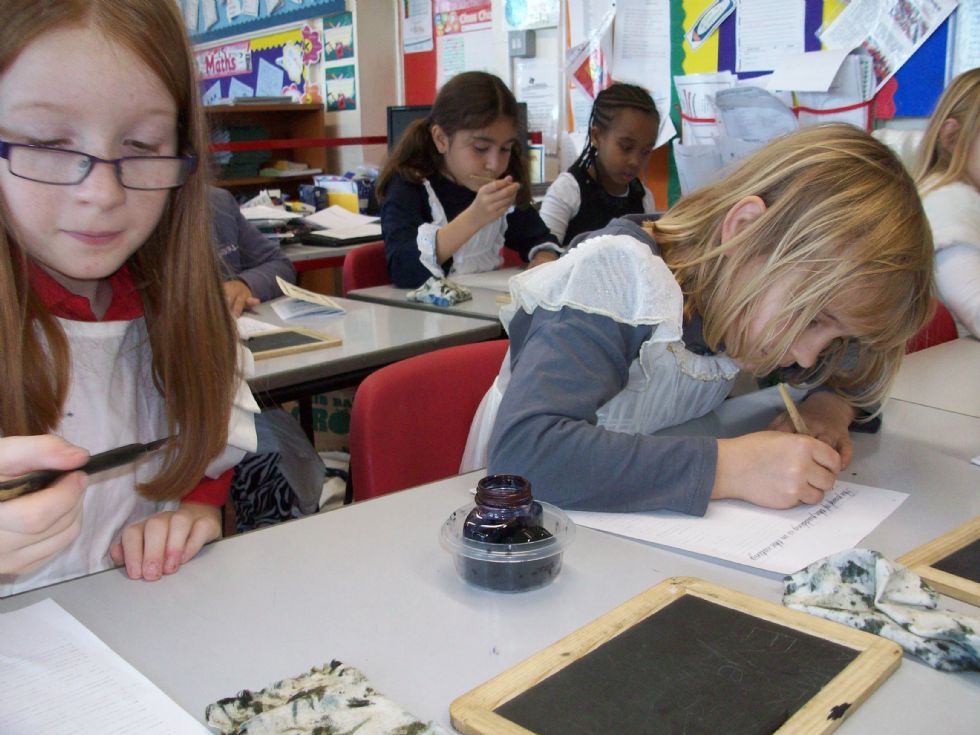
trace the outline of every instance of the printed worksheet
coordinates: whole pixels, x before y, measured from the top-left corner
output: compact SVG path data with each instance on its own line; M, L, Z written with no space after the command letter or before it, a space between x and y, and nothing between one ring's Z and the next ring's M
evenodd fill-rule
M786 510L767 509L739 500L712 501L704 518L666 511L642 513L604 513L573 511L567 513L577 524L670 547L676 548L778 573L792 573L826 556L856 546L908 497L905 493L839 481L819 505L802 505Z
M54 735L67 732L77 735L105 735L109 733L140 733L144 735L182 735L210 732L175 703L145 677L54 601L47 599L33 605L0 615L0 731L5 735Z

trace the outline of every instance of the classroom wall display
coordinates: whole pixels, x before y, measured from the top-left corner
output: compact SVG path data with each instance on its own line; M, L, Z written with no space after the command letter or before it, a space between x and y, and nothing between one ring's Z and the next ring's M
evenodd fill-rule
M493 51L491 33L493 19L492 4L489 0L434 0L434 29L436 41L437 71L436 87L442 86L449 78L463 71L483 70L491 71L493 67L492 56Z
M352 58L355 54L353 26L353 13L345 12L323 18L323 47L324 61L329 62Z
M560 16L560 0L504 0L504 14L508 30L521 30L534 29L557 26Z
M356 82L356 70L353 64L338 66L332 66L324 69L324 99L327 111L340 111L353 110L357 108Z
M214 104L236 99L240 101L255 97L283 97L298 102L323 102L322 71L322 24L319 18L291 28L284 29L272 34L226 44L197 47L194 52L201 94L205 104Z
M208 43L224 38L245 34L253 34L277 26L289 24L345 10L345 0L175 0L181 7L187 29L194 44Z

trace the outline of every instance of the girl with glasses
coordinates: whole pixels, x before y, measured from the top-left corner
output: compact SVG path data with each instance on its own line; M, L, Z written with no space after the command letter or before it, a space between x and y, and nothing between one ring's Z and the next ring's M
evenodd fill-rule
M189 46L176 4L157 0L0 0L0 223L0 434L0 475L7 477L35 469L74 469L90 454L131 443L172 436L160 451L126 467L89 477L73 472L44 490L0 503L0 596L122 564L130 577L151 580L175 571L217 535L232 468L255 444L253 414L257 410L242 377L249 367L238 346L234 322L224 303L210 237L206 179L195 158L207 146Z

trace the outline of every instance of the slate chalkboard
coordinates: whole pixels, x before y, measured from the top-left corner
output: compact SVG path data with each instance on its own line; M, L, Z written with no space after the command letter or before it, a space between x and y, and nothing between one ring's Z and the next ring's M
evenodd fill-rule
M976 605L980 605L980 515L951 531L899 557L897 561L912 569L938 591Z
M318 348L334 346L340 344L342 340L302 328L295 327L251 335L244 343L247 349L251 351L256 360L265 358L281 356Z
M662 583L455 701L450 709L454 727L469 735L532 733L539 735L583 735L595 733L714 733L831 732L899 663L902 653L894 643L698 580L678 578Z

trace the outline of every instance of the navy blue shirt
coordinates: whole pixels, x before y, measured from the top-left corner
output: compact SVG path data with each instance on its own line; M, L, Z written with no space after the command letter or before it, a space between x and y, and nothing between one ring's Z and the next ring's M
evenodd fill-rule
M381 222L389 275L394 285L401 288L415 288L421 285L432 275L420 260L417 242L418 229L421 225L434 221L424 185L407 182L396 174L389 182L381 209ZM553 243L557 249L558 243L533 207L515 209L506 216L507 224L503 245L519 253L526 263L529 259L529 253L534 247L543 243ZM476 193L436 173L429 181L444 211L448 221L452 221L474 201ZM442 264L443 272L448 275L453 263L452 257Z

